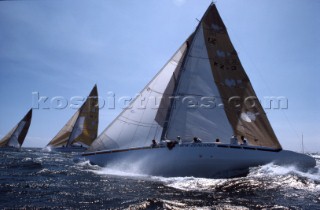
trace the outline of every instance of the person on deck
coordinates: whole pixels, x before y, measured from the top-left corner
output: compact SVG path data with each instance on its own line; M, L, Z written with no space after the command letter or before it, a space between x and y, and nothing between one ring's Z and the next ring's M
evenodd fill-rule
M241 144L244 145L248 145L248 143L247 138L246 140L244 136L241 136L241 139L243 143Z
M233 135L230 140L230 144L233 145L238 145L238 140L236 136L237 135Z
M202 142L198 137L194 137L193 139L193 143L201 143Z
M217 138L215 142L216 143L221 143L219 138Z
M151 147L153 148L157 146L157 143L155 139L153 139L152 142Z
M182 140L180 136L177 136L178 143L181 144L182 144Z

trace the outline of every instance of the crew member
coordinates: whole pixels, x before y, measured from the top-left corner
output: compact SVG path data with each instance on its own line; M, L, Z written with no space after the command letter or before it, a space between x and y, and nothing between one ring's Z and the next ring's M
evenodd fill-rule
M238 145L238 140L236 136L237 135L233 135L230 140L230 144L237 145Z
M198 137L194 137L193 139L193 143L201 143L202 142Z
M246 140L244 136L241 136L241 139L243 143L242 145L248 145L248 143L247 138Z
M157 143L155 139L153 139L152 142L151 147L153 148L157 146Z

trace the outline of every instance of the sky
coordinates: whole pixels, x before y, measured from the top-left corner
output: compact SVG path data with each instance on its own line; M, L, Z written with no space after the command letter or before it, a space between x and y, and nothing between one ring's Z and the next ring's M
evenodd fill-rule
M0 137L4 136L14 126L19 122L29 109L37 107L37 97L49 97L46 103L41 102L38 109L34 109L31 125L23 147L43 147L49 142L76 111L72 108L58 109L56 97L63 97L68 106L72 97L79 96L86 97L96 83L100 97L106 101L105 107L100 110L99 134L118 114L124 106L116 101L116 108L108 104L109 98L114 94L117 99L124 96L133 97L146 85L168 60L188 36L192 33L211 1L207 0L149 0L133 1L125 0L111 1L99 0L91 1L77 0L41 1L0 1L0 92L1 98L0 117ZM243 65L258 96L262 101L271 124L283 148L301 152L301 141L303 133L305 151L320 152L320 135L317 131L320 127L320 70L320 1L308 0L217 0L216 4ZM273 105L271 110L265 104L268 97L283 97L287 103L281 104L280 109Z

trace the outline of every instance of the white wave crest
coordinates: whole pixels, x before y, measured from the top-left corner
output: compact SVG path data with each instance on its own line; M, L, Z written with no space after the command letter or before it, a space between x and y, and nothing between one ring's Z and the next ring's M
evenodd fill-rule
M52 150L50 146L47 147L43 148L42 147L41 151L46 152L51 152Z
M108 167L109 168L104 167L106 168L100 168L100 170L90 170L96 174L101 175L106 175L119 176L124 177L139 178L143 178L145 179L149 177L148 175L141 174L132 172L132 173L116 169Z
M320 155L318 154L311 154L311 156L315 158L320 160Z
M172 178L158 177L153 177L154 180L158 180L164 183L166 186L181 190L188 191L206 191L214 189L218 186L222 185L228 180L226 179L210 179L206 178L186 177L176 177Z
M32 161L32 158L28 157L24 158L23 157L22 162L24 162Z
M148 181L162 182L165 186L170 187L181 190L188 191L204 191L211 190L218 186L223 184L228 179L209 179L205 178L187 177L170 177L152 176L140 173L136 171L134 172L130 172L122 170L118 167L106 167L96 170L89 170L92 172L99 175L108 175L125 177L133 179L142 179Z
M249 176L253 177L257 176L259 177L269 175L276 175L274 176L280 175L284 175L293 174L303 178L307 178L316 181L320 181L320 172L318 168L315 168L310 170L306 172L303 172L299 170L294 166L279 166L271 163L254 169L250 172Z
M151 177L145 172L144 163L146 160L147 162L147 157L146 159L142 159L133 163L130 160L126 159L121 160L109 163L107 167L100 168L99 170L95 171L94 172L94 173L102 175L113 175L117 176L134 177L141 177L139 178Z
M257 168L253 168L247 178L259 178L266 179L270 183L268 188L273 188L279 186L284 187L288 187L296 189L301 189L309 191L320 191L320 173L318 168L305 172L299 171L296 167L292 166L281 166L275 165L271 163Z
M76 167L82 169L94 172L96 173L97 171L101 170L101 167L100 167L96 165L92 165L89 160L83 160L81 161L77 163L76 162Z

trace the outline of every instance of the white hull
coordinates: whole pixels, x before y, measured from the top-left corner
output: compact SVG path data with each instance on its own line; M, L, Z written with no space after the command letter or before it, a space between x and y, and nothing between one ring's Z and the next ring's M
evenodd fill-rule
M82 155L94 164L115 168L126 171L152 175L169 177L178 176L189 176L215 178L223 178L246 175L250 167L267 164L272 162L279 165L294 165L302 169L306 169L314 167L316 163L314 159L306 155L284 150L276 151L261 147L248 147L223 145L219 145L212 143L202 143L198 144L185 144L177 145L170 150L165 146L153 148L149 147L139 148L134 148L126 150L102 151L90 153L85 153Z

